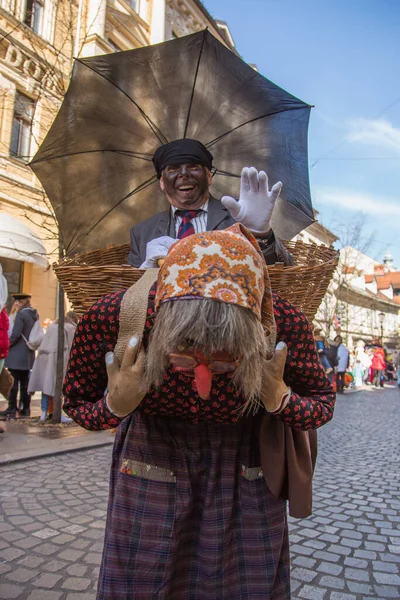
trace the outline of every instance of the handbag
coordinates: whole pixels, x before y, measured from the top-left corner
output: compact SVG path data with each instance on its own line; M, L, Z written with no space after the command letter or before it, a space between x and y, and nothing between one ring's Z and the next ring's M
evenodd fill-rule
M3 367L3 368L0 375L0 394L2 394L8 401L8 396L11 389L14 383L14 379L9 370L5 367Z

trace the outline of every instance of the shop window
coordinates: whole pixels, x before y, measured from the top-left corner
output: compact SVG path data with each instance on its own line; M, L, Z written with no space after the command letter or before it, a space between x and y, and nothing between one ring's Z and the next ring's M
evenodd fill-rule
M30 150L32 131L32 125L34 110L34 101L17 91L16 95L13 120L12 129L12 134L10 150L11 155L18 158L28 159L30 155Z
M44 19L44 0L26 0L26 6L25 10L24 23L28 26L39 35L42 35L43 31Z
M23 272L23 262L9 258L5 258L1 257L0 261L2 268L4 277L6 278L8 286L8 295L6 307L7 311L9 312L13 303L13 299L10 294L12 294L21 292L22 288Z

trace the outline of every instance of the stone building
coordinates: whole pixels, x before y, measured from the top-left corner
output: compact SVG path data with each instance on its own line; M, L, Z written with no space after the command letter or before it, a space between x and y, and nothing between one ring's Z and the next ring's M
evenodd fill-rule
M226 23L215 21L199 0L0 0L0 260L11 292L25 291L32 294L32 303L38 310L42 321L55 318L57 311L57 281L50 265L58 258L58 240L55 220L39 182L27 165L45 136L58 111L69 82L74 57L95 55L136 48L160 42L207 28L222 42L234 50L233 41Z

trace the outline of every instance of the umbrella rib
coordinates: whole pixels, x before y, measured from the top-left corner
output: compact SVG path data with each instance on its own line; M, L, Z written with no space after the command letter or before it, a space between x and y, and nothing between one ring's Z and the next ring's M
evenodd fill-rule
M282 110L279 110L256 117L245 122L232 129L227 131L211 141L205 144L207 148L209 148L226 136L249 124L261 119L285 112L289 111L298 110L304 110L305 108L309 108L306 104L305 106L297 107L286 108Z
M103 153L108 152L120 154L125 155L143 160L150 162L152 161L151 156L144 153L138 153L127 151L122 150L106 149L100 150L89 150L77 152L48 157L40 158L37 160L32 160L28 166L42 162L50 161L62 158L89 154L96 153Z
M188 129L192 106L194 98L195 87L196 85L202 55L205 42L206 36L208 32L208 27L204 31L203 37L198 59L192 88L188 111L184 132L183 138L186 138L187 131Z
M131 101L135 105L146 122L155 136L162 145L168 142L167 138L144 111L137 103L133 98L132 98L122 89L107 77L86 63L81 60L82 59L77 58L76 61L88 68L101 77L102 77L112 85L115 87Z
M157 179L156 174L149 179L140 184L139 186L130 192L119 201L111 208L99 219L95 222L89 230L82 236L78 240L74 240L74 244L75 246L83 240L87 236L116 208L123 202L127 199L132 196L153 184ZM71 248L73 242L72 239L67 249L67 255L73 250L73 247Z
M214 170L213 175L214 176L218 174L219 175L230 177L239 178L240 180L241 176L242 175L239 175L229 172L217 169Z

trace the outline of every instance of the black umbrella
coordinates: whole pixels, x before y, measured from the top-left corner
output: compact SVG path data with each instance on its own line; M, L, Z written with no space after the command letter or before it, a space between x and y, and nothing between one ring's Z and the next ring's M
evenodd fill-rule
M160 191L151 160L154 151L160 144L184 137L200 139L214 155L215 172L211 192L217 198L227 195L238 197L240 172L244 165L266 170L272 184L280 179L283 183L281 198L274 212L273 228L279 237L289 239L314 221L308 180L307 134L310 106L280 88L262 76L216 39L207 29L198 33L160 44L123 52L76 60L70 85L60 110L47 136L30 164L42 183L56 214L67 253L96 249L110 243L128 242L130 226L166 208L166 200Z

